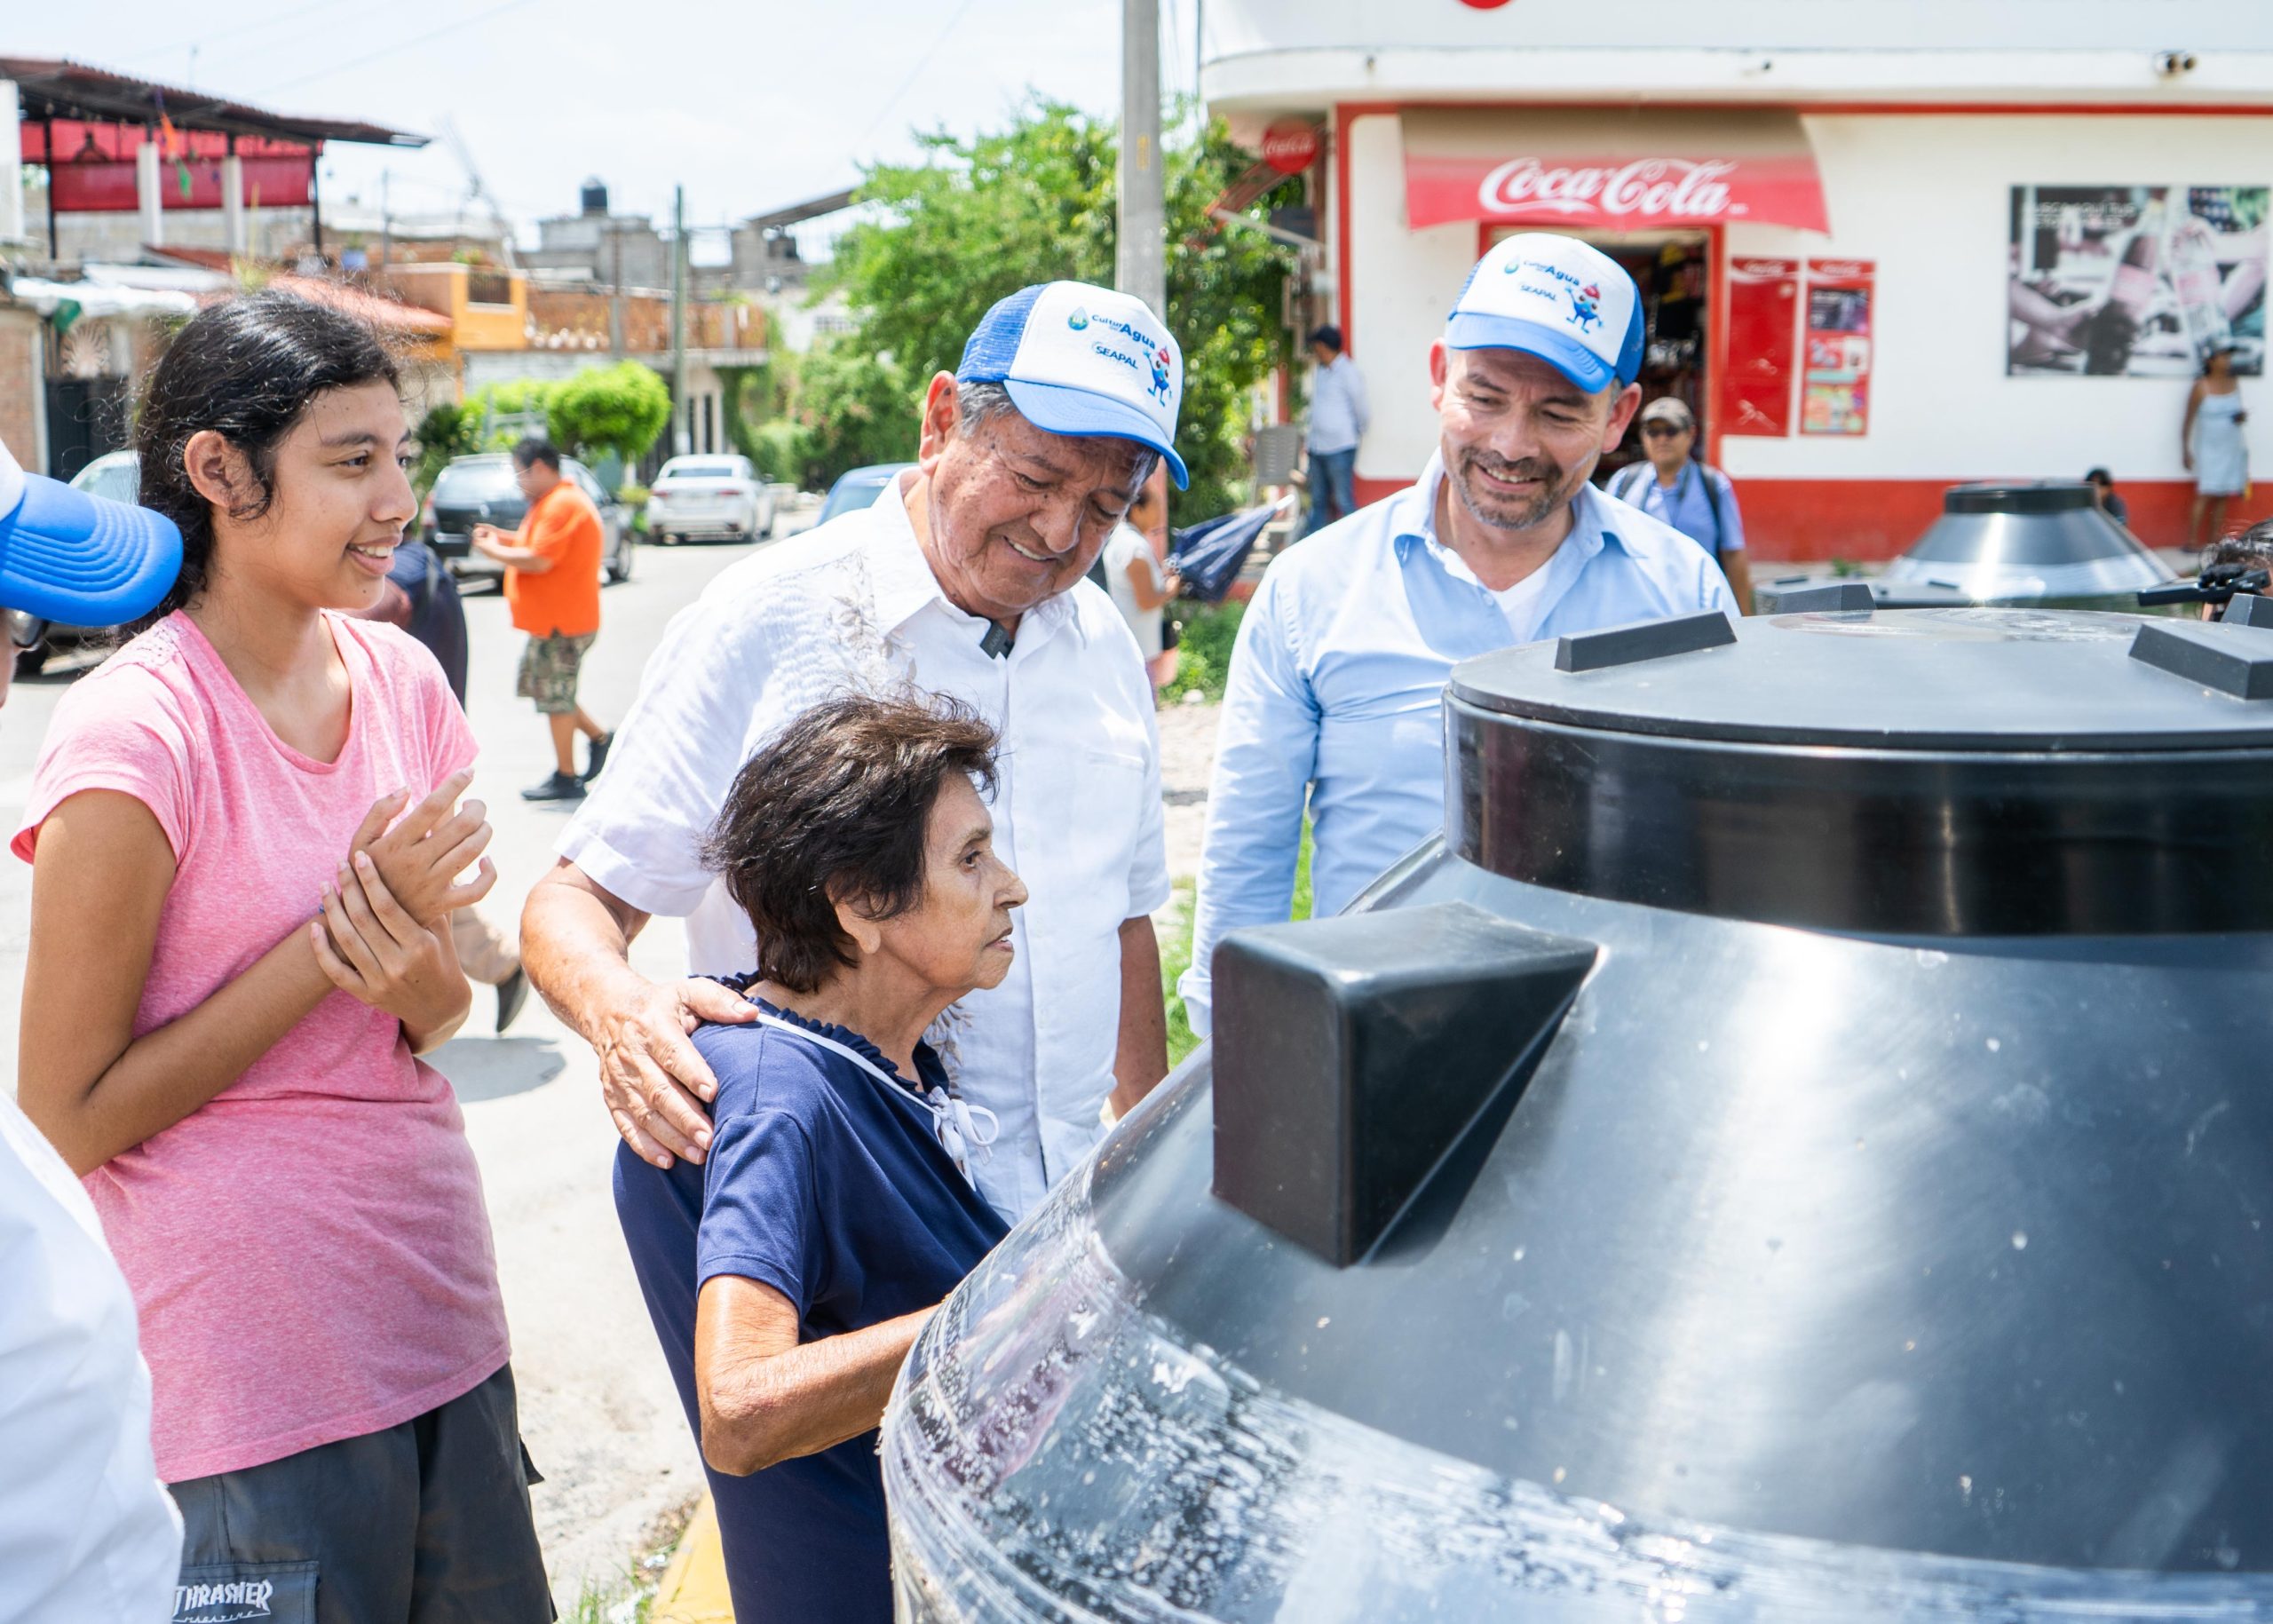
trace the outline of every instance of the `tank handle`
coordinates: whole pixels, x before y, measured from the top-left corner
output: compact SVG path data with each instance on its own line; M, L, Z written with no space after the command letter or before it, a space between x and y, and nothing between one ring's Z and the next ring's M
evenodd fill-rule
M1227 1203L1339 1267L1363 1260L1380 1245L1469 1135L1498 1132L1599 955L1596 944L1521 927L1461 901L1233 931L1214 954L1214 1192Z

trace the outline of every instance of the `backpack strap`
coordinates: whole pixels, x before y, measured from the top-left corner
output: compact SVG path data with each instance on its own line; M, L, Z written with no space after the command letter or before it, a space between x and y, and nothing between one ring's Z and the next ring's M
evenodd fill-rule
M1723 477L1716 470L1700 462L1696 464L1699 469L1715 525L1714 558L1717 564L1722 553L1726 533L1718 481Z

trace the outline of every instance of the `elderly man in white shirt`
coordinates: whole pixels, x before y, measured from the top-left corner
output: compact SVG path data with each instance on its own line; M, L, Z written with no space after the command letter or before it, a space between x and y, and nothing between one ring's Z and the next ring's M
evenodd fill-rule
M1033 893L1017 915L1015 968L1001 986L963 1000L933 1036L962 1092L1000 1119L999 1137L975 1170L982 1193L1010 1221L1028 1212L1097 1140L1108 1097L1115 1115L1142 1097L1167 1072L1158 947L1148 915L1168 897L1152 695L1136 644L1105 594L1082 579L1159 460L1185 482L1172 443L1183 363L1164 323L1133 297L1064 281L1029 288L997 304L970 337L959 370L933 376L923 404L918 463L875 503L732 566L672 622L649 663L607 767L559 845L560 862L532 894L524 915L524 964L534 986L598 1051L608 1105L625 1142L655 1165L702 1158L715 1080L686 1037L698 1022L750 1019L751 1006L711 981L652 984L628 965L629 942L654 914L685 917L693 976L747 972L756 962L749 926L702 863L703 840L741 763L808 707L836 693L910 685L965 703L1002 732L994 846Z

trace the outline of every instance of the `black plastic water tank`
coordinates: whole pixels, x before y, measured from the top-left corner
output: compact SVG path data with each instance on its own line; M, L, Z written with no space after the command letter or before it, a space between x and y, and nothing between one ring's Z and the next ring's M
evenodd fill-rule
M1533 644L1461 666L1446 697L1448 826L1336 919L1238 932L1218 954L1216 1036L974 1274L926 1327L894 1394L883 1446L904 1618L912 1620L2138 1619L2273 1616L2273 1099L2261 1056L2273 991L2273 630L2070 612L1812 612Z

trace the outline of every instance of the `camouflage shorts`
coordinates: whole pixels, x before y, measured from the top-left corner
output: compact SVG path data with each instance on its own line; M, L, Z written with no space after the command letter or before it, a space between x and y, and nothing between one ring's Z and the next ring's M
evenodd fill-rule
M568 714L575 710L578 679L583 656L595 639L593 634L572 637L557 634L528 639L520 664L516 690L518 696L532 700L539 714Z

